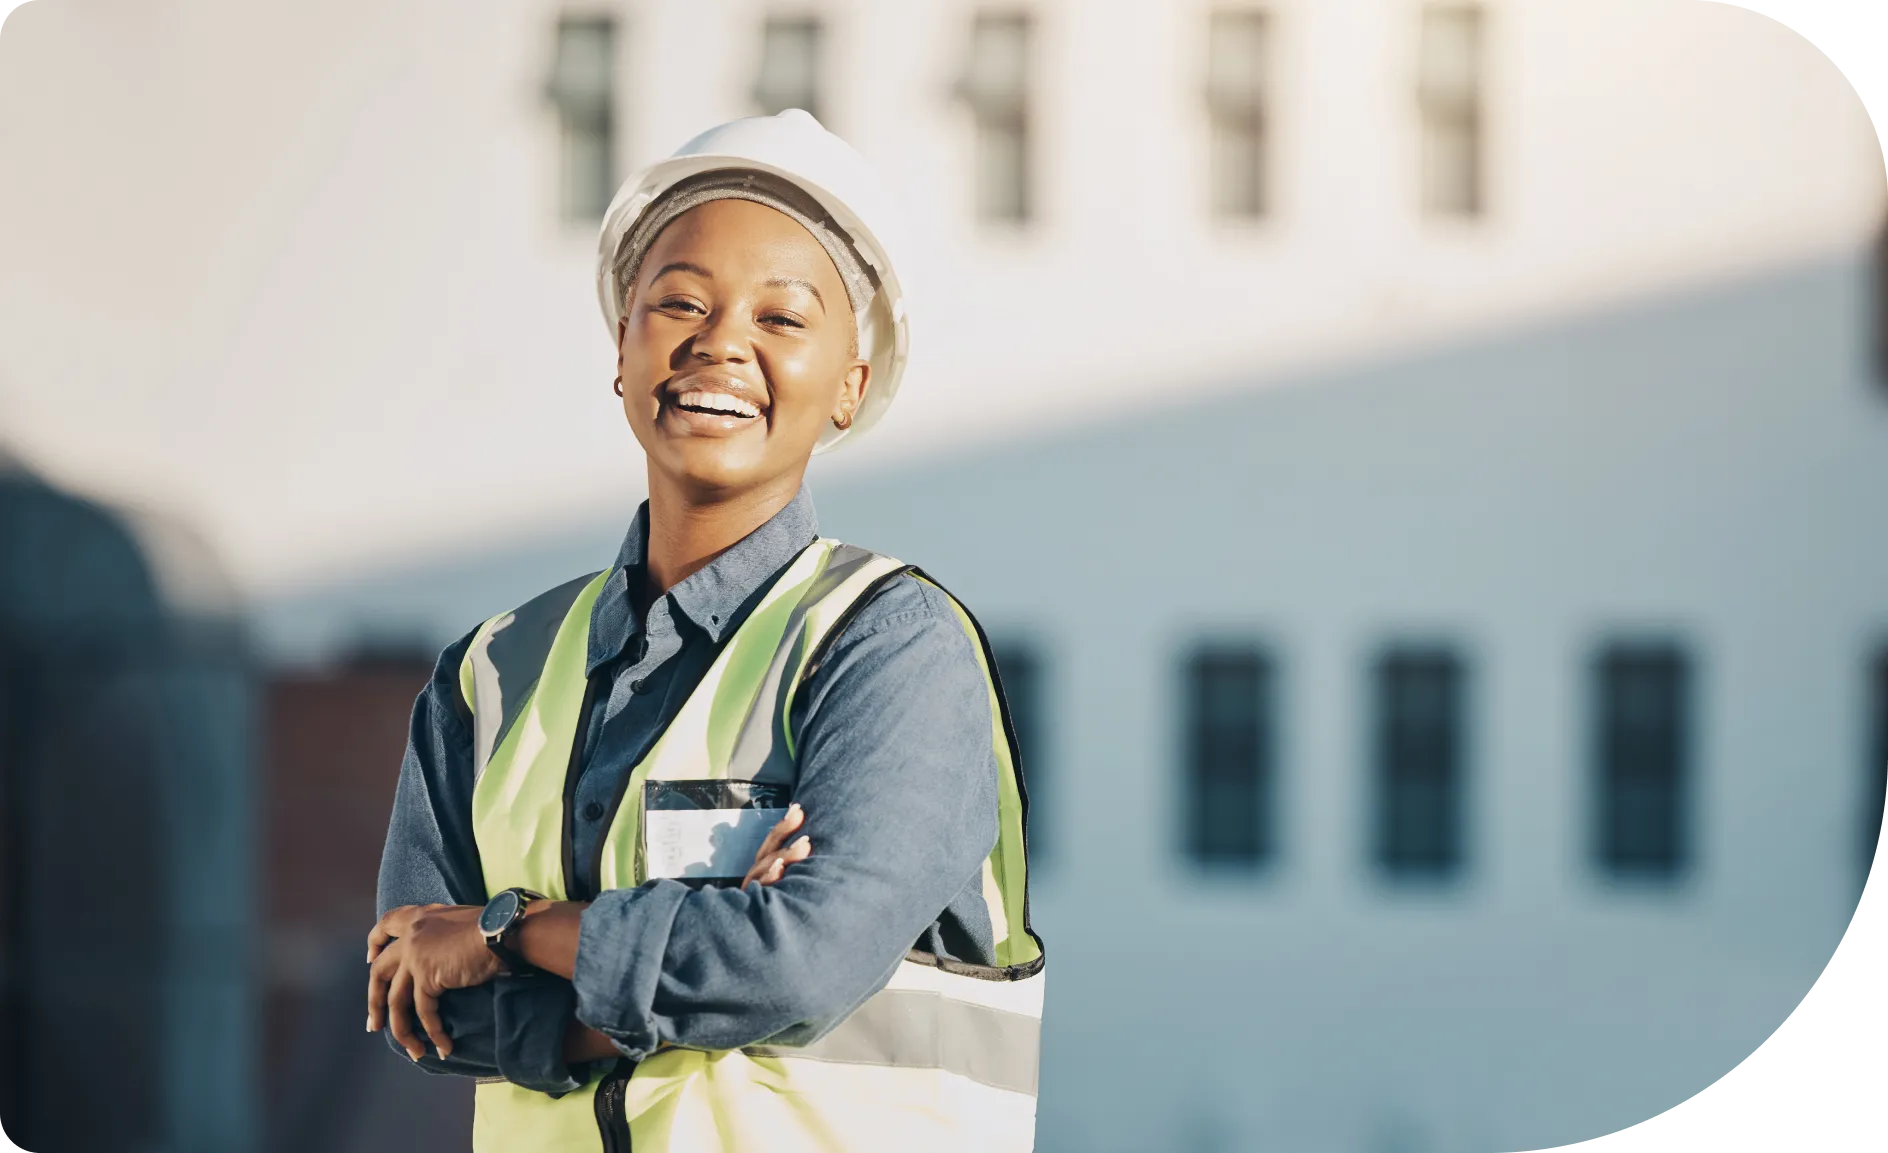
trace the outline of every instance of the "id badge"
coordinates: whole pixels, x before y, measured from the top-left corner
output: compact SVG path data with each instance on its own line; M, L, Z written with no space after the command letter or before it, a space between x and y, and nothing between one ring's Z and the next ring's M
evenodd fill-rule
M646 879L672 878L694 886L738 884L754 863L755 856L770 829L784 816L791 796L788 785L739 780L707 779L703 780L649 780L644 783L642 830Z

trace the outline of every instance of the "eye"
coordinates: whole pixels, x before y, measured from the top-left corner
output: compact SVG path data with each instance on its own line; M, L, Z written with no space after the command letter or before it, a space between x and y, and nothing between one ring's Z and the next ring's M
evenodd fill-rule
M790 313L774 311L763 314L761 318L762 322L772 326L794 328L804 328L805 324L800 318Z
M658 311L680 313L686 315L700 315L706 311L697 301L684 297L669 297L658 300L654 306Z

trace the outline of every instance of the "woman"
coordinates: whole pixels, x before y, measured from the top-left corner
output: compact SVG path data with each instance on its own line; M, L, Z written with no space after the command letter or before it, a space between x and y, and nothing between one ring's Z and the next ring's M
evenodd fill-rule
M366 1023L429 1070L479 1076L473 1143L478 1150L1028 1149L1032 1144L1043 952L1027 921L1024 804L1006 712L981 632L963 608L915 568L819 536L802 479L811 454L867 429L893 397L905 356L905 320L878 193L862 158L801 110L716 127L625 184L604 220L598 287L618 345L616 392L647 461L648 493L613 564L488 621L448 648L417 704L382 867Z

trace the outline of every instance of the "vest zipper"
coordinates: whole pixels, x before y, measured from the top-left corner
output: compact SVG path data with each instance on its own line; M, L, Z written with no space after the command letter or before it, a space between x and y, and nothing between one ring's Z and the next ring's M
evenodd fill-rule
M626 1089L631 1071L620 1069L621 1062L598 1086L594 1096L594 1108L602 1142L603 1153L632 1153L631 1134L626 1116L625 1105Z

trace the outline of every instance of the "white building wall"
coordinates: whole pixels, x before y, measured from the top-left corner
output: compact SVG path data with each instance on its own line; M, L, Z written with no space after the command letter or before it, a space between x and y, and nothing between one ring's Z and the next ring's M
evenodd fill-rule
M154 5L68 0L19 9L0 41L0 148L19 177L0 187L0 412L10 447L56 482L193 521L252 593L311 584L609 507L641 490L640 461L608 394L610 347L592 298L590 235L558 224L555 113L543 96L557 6L484 0L267 6L200 0ZM1850 246L1882 216L1882 161L1859 102L1839 73L1795 34L1741 9L1668 0L1554 0L1489 5L1491 216L1473 228L1440 227L1415 213L1414 3L1403 0L1278 0L1277 215L1254 229L1217 228L1203 213L1202 4L1038 2L1041 222L1020 234L978 228L969 215L968 116L948 95L965 47L968 2L915 0L807 6L830 17L833 121L883 166L920 225L921 351L893 420L833 463L865 467L1017 431L1102 419L1147 397L1150 379L1264 379ZM586 2L623 17L623 164L659 156L703 125L745 110L761 5L723 0L685 5ZM445 446L477 469L442 470Z

